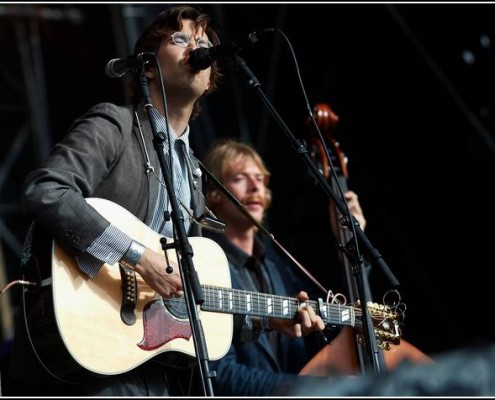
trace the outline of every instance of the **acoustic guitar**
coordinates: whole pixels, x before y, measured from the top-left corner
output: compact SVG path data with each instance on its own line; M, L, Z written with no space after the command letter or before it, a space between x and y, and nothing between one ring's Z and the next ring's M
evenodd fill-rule
M140 276L119 266L105 264L92 280L79 270L75 260L61 247L52 240L49 269L42 265L33 265L28 277L39 284L25 289L24 294L27 328L35 351L49 373L62 380L79 381L89 375L112 375L127 372L160 354L166 362L174 364L196 356L186 305L184 298L164 299L148 286ZM225 356L231 344L233 333L233 313L289 319L297 319L297 310L304 304L298 299L231 288L228 261L222 249L216 242L204 237L190 237L190 241L194 254L193 258L204 295L204 302L198 307L210 360L215 360ZM122 207L110 201L97 198L90 198L86 201L114 225L141 243L157 252L162 252L159 234L151 229ZM361 308L354 305L327 304L320 299L307 301L319 314L327 326L347 326L361 330ZM377 338L386 342L398 343L400 339L397 316L385 306L369 303L368 308L372 316ZM169 259L176 262L177 258L175 250L167 250Z

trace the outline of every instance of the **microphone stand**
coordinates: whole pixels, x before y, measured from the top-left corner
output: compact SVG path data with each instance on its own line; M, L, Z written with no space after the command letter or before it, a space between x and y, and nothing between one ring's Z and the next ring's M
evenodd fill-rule
M295 137L272 105L267 97L261 89L261 85L242 57L235 55L234 59L236 67L243 75L248 85L256 91L265 106L282 128L291 142L295 152L300 155L309 168L313 175L319 182L325 191L333 200L337 208L341 211L342 215L346 215L346 209L340 198L322 175L310 156L308 151L302 142ZM355 265L353 271L354 276L361 301L363 331L370 361L376 373L383 373L385 366L376 342L372 321L367 306L369 300L365 288L363 268L363 259L361 255L354 256ZM371 263L379 266L381 270L385 273L394 287L399 287L398 282L390 270L380 254L371 244L353 216L351 221L346 221L353 224L356 235L360 243L364 246ZM345 247L349 253L357 251L358 245L354 245L349 242Z
M203 383L203 390L207 396L213 396L213 388L211 380L215 375L215 371L209 371L207 348L202 325L197 312L196 304L201 305L204 301L202 289L192 259L193 255L193 251L185 231L184 218L179 206L172 184L170 171L167 164L163 150L166 137L164 132L157 132L157 128L152 115L151 110L153 106L149 90L149 83L142 70L139 79L142 92L145 99L145 105L152 130L153 136L153 144L158 156L171 206L171 211L170 216L176 231L176 242L167 244L165 238L161 239L162 248L165 252L169 249L174 248L180 254L177 258L179 266L181 270L185 301L188 311L196 355Z

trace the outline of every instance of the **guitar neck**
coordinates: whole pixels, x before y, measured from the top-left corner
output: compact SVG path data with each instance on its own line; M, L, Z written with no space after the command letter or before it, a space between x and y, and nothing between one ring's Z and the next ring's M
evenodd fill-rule
M310 305L321 317L325 324L340 326L344 325L351 326L355 326L356 320L356 314L353 307L325 303L322 301L301 301L297 299L275 295L208 285L202 285L205 296L201 309L207 311L235 314L242 314L254 316L264 316L276 318L293 320L298 318L298 309L305 305Z

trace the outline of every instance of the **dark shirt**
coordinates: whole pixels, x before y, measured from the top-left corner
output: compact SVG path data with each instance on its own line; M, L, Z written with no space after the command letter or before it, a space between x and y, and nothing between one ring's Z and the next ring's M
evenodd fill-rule
M302 338L293 339L274 331L268 334L262 332L257 341L244 343L235 340L225 357L212 363L212 369L216 369L217 377L214 381L215 394L222 396L269 396L287 393L290 387L315 379L319 381L326 378L305 377L296 375L319 349L323 343L320 334L314 333ZM229 241L224 235L204 231L203 235L214 240L222 247L228 259L233 288L259 292L260 287L273 294L295 298L299 291L308 289L309 284L296 273L293 266L283 261L269 246L265 246L257 237L255 242L254 255L250 256ZM236 316L236 324L242 323L242 316Z

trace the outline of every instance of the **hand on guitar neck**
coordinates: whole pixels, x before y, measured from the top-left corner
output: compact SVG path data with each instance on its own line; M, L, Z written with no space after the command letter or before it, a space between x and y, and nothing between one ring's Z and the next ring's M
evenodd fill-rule
M298 311L298 321L295 325L291 320L275 318L270 318L270 327L289 337L294 338L305 336L312 332L317 331L319 332L325 330L325 324L321 318L316 314L316 310L308 304L307 304ZM306 302L310 299L306 292L302 291L295 297L300 301Z

